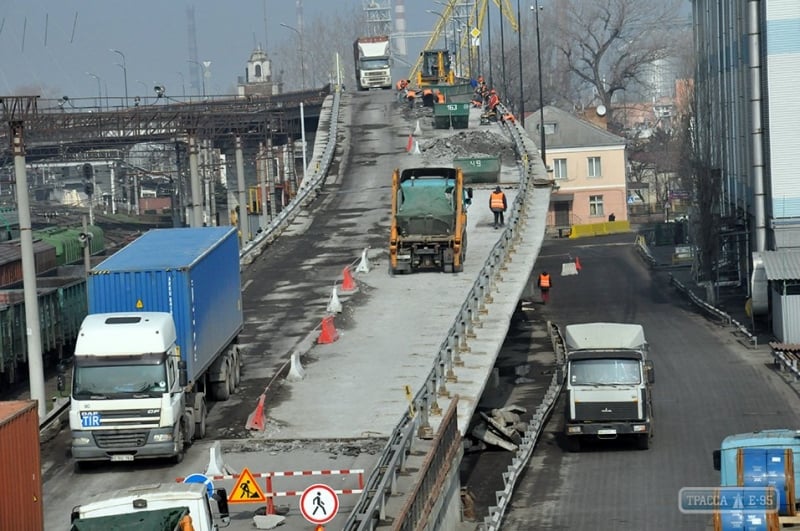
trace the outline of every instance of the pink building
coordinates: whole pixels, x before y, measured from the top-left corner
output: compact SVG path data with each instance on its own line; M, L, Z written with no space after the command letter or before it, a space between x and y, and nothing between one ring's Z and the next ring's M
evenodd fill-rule
M544 111L545 155L548 168L558 188L552 193L548 217L549 230L565 234L575 225L590 224L607 221L612 214L616 221L627 221L626 154L626 139L611 133L601 127L555 107L545 106ZM538 111L526 116L525 127L531 138L538 144L540 137L540 115Z

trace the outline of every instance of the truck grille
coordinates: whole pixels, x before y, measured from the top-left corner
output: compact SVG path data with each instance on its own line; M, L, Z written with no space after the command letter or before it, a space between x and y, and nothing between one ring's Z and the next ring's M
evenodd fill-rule
M575 421L589 421L596 422L626 420L634 420L639 419L638 406L638 402L589 402L575 404Z
M125 421L128 419L137 419L137 421L148 420L153 419L158 420L160 416L160 409L133 409L129 410L102 410L102 419L116 422L119 421Z
M103 431L93 433L98 447L109 449L140 447L144 446L148 438L149 431Z

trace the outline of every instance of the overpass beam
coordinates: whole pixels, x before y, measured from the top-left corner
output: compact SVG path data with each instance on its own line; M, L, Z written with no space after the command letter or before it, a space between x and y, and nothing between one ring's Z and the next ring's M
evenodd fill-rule
M203 209L202 192L198 164L198 148L196 135L195 131L191 130L187 132L190 173L191 195L191 227L199 227L203 226Z

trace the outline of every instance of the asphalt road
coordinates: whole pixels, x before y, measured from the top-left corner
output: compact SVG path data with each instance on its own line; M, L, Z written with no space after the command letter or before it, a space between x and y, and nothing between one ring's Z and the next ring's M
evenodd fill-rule
M514 494L502 528L510 530L552 529L557 530L611 530L620 531L705 529L709 516L680 514L677 504L679 489L685 486L718 486L718 472L713 470L711 455L726 435L769 428L798 426L797 396L769 366L769 350L750 350L738 342L730 332L698 315L667 285L666 273L650 272L635 253L632 235L588 239L546 241L537 264L537 270L546 269L555 275L550 304L537 307L542 318L563 326L570 323L596 321L623 321L643 324L655 365L654 406L654 439L650 449L642 452L627 442L613 441L586 445L581 453L567 453L561 436L564 406L562 397ZM582 267L578 276L560 277L561 264L578 256Z

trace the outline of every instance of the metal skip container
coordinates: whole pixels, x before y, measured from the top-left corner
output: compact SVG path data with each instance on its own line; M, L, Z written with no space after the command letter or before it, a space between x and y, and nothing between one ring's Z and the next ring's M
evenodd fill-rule
M7 486L0 500L0 530L39 530L44 528L39 436L39 421L36 401L0 401L0 469Z

